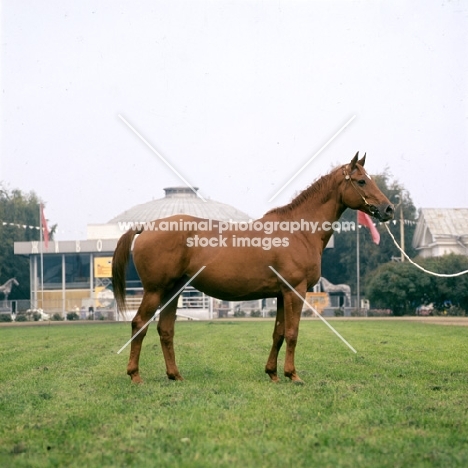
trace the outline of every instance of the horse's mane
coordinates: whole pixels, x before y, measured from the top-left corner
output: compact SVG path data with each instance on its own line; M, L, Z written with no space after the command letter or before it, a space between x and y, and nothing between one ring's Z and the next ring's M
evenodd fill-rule
M330 190L334 173L337 168L335 168L329 173L319 178L302 191L289 203L285 205L271 209L265 214L272 214L274 213L283 215L289 213L312 197L320 197L319 202L325 202Z

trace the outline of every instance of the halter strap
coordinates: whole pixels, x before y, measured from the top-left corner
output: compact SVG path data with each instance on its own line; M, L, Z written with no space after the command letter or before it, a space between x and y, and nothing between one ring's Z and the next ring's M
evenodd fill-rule
M368 202L365 197L360 191L352 179L350 175L346 170L344 166L342 170L345 180L350 182L352 186L359 196L360 196L364 203L369 209L372 215L374 215L377 210L377 208L373 205L368 203Z

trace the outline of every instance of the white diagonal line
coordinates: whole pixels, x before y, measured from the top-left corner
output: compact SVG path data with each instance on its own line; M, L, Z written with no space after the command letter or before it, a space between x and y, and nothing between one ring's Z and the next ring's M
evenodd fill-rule
M305 163L286 183L267 201L271 202L277 195L283 191L285 187L301 173L320 153L340 134L351 122L355 119L356 115L353 115L348 121L345 125L343 125L325 144Z
M357 351L338 333L310 304L298 293L280 273L276 271L274 267L270 266L268 267L289 287L303 302L306 305L329 327L355 354Z
M190 188L193 192L205 202L207 201L199 194L197 192L194 188L175 168L155 149L136 129L120 114L118 114L118 117L138 136L151 150L157 156Z
M161 308L157 310L149 320L142 326L138 332L133 335L131 339L127 341L127 343L116 353L119 354L133 341L133 339L137 336L150 324L151 320L162 312L166 306L184 290L201 272L206 266L202 266L197 272L197 273L190 278Z

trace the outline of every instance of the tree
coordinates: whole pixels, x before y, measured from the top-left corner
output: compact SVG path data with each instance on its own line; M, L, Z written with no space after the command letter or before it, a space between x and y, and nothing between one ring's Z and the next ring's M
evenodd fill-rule
M413 313L418 306L430 303L430 298L428 294L432 287L433 278L424 273L409 263L389 262L379 267L369 278L367 284L367 296L375 308L388 308L392 310L394 315L400 316Z
M357 274L356 269L356 232L353 230L334 234L334 248L324 250L322 264L322 275L334 283L345 283L350 285L352 292L356 293ZM415 222L417 211L409 194L399 182L392 181L388 169L382 173L372 176L377 185L380 189L396 207L396 216L395 223L390 221L389 226L396 239L400 238L399 210L403 208L403 218L412 224L405 225L405 250L411 258L417 252L412 248L411 243L415 228ZM372 241L369 231L365 228L360 228L360 260L361 294L367 294L365 278L381 265L401 256L382 223L375 220L381 236L380 245L375 245ZM346 210L342 217L342 221L352 221L356 223L357 215L354 210Z
M14 277L19 281L19 286L13 288L8 299L29 299L30 293L29 259L25 257L14 255L14 242L23 241L38 241L40 238L40 233L38 227L40 226L39 213L39 206L40 200L34 192L24 194L19 190L7 190L3 187L0 187L0 284L5 283L9 279ZM51 229L50 238L52 239L56 226Z
M468 274L455 277L434 277L432 289L429 293L429 303L433 303L436 310L441 311L447 309L447 306L454 305L468 312ZM460 255L450 254L444 256L418 260L415 261L428 270L440 273L452 274L468 270L468 257Z
M452 305L468 312L468 275L449 278L433 276L422 271L408 262L403 263L391 262L381 266L368 278L367 293L370 300L376 307L390 308L395 315L414 314L417 307L421 305L433 304L437 311L444 311ZM453 254L440 257L425 259L414 259L417 263L427 270L447 274L468 270L468 257Z

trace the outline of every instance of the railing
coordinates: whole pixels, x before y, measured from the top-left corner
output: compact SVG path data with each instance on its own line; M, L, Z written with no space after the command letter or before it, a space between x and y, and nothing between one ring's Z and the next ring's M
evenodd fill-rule
M142 301L142 297L140 296L127 296L126 299L125 304L126 302L126 308L130 310L137 310L140 305Z
M178 310L199 310L210 311L209 317L218 318L237 316L251 316L270 317L276 314L276 299L272 298L261 300L235 302L223 301L211 298L193 289L188 289L179 297ZM95 307L96 300L92 298L86 298L79 301L73 299L63 300L44 300L44 312L51 317L66 319L68 314L76 313L79 320L120 319L117 315L115 301L111 301L106 307ZM1 315L32 313L42 308L40 300L36 305L29 300L0 301L0 311ZM330 295L327 307L329 313L333 315L342 308L346 313L356 308L356 296L351 296L351 307L347 304L343 308L343 298L338 296ZM142 296L129 294L126 298L127 310L132 317L141 304ZM366 314L365 301L362 301L361 308L362 315ZM303 310L309 312L308 308L304 305Z
M0 313L3 315L10 315L14 318L25 315L28 320L42 320L46 319L65 320L69 315L74 313L73 318L77 316L79 320L114 320L115 316L115 304L113 300L107 307L82 306L78 307L79 300L74 299L64 301L60 300L45 300L43 309L41 301L36 304L29 300L18 300L0 301ZM93 304L96 301L90 298L85 298L80 303Z

